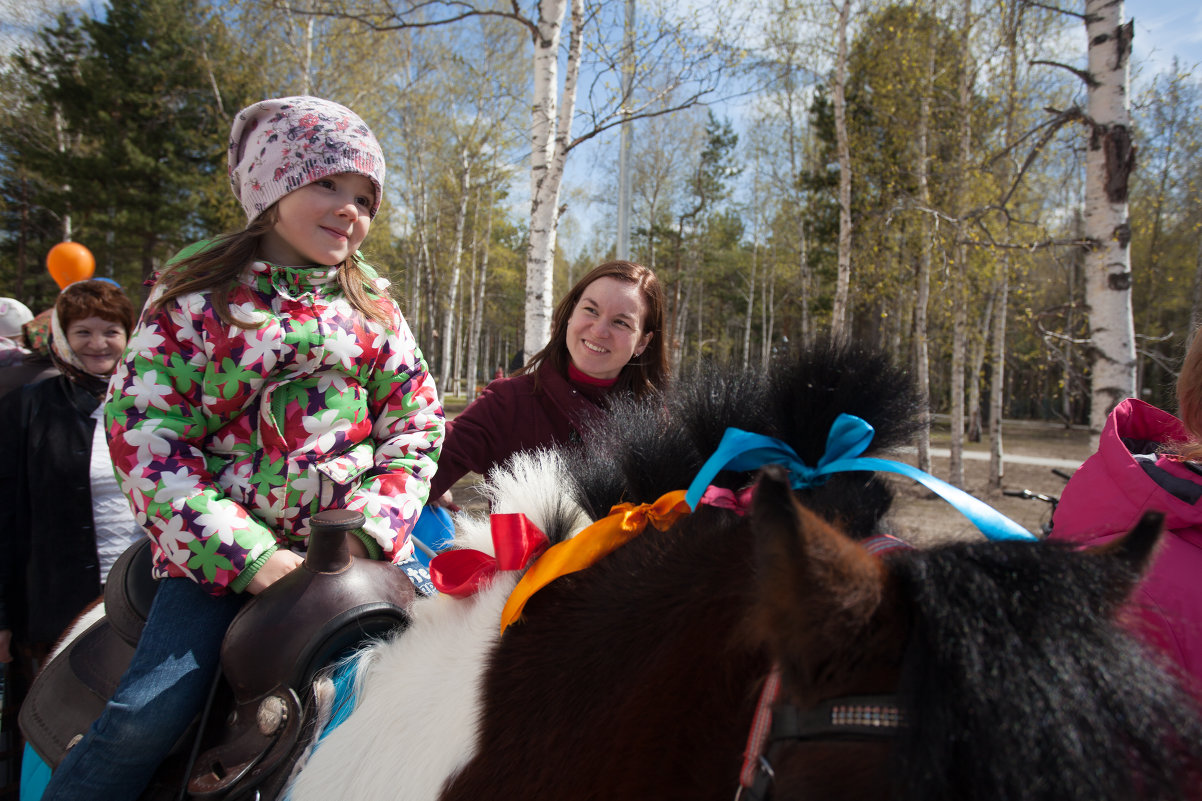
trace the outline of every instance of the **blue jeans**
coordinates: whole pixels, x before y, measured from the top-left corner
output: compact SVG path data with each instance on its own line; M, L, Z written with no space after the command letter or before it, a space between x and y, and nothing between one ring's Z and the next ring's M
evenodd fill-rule
M55 770L41 801L85 801L91 799L110 801L135 800L146 787L154 773L204 705L219 664L221 643L227 628L246 598L236 593L213 598L188 578L172 578L161 581L132 661L101 716Z

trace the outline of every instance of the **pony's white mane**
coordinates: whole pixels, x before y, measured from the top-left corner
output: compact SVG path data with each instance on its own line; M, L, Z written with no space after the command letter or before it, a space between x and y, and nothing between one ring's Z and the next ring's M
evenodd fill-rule
M46 663L58 656L79 636L104 616L105 612L105 604L101 602L96 604L93 608L80 615L69 627L47 656Z
M445 782L475 755L483 670L499 636L501 610L521 575L520 571L501 572L477 594L465 599L442 596L417 600L412 610L412 624L405 630L363 651L357 658L356 707L349 717L320 743L302 767L287 796L290 801L327 801L333 797L368 801L430 801L437 798ZM543 530L554 520L568 520L572 536L592 521L562 490L567 469L562 459L551 450L516 455L481 488L495 513L521 512ZM487 515L458 515L454 545L494 553Z
M491 513L522 513L535 525L544 531L556 520L566 522L571 537L592 522L583 511L562 489L567 468L561 456L554 450L518 452L476 489L487 499ZM456 516L455 547L473 548L495 555L487 514Z

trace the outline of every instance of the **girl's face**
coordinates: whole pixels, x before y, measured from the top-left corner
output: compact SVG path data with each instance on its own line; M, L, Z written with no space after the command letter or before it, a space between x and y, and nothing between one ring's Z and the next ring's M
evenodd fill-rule
M599 278L588 285L574 308L566 326L568 351L573 365L588 376L600 379L615 379L628 361L646 348L653 334L642 329L648 310L641 291L635 284L607 276Z
M68 344L88 373L100 376L108 375L112 373L127 343L127 335L123 326L119 323L94 316L71 322L66 331Z
M369 211L373 203L375 189L371 179L357 173L341 173L317 180L288 193L277 202L277 222L260 240L259 257L280 266L338 265L358 250L369 230L371 222Z

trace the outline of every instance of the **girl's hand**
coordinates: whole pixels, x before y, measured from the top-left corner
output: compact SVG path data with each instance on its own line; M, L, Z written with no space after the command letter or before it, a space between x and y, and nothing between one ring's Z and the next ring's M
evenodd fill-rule
M284 549L278 549L271 555L267 561L257 572L247 586L246 591L252 595L256 595L298 567L303 563L303 557L292 551Z

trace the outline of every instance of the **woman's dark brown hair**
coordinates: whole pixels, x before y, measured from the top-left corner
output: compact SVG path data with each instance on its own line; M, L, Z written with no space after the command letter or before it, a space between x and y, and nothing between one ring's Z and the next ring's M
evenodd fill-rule
M162 308L168 301L191 293L210 290L214 311L226 325L247 329L258 327L258 323L236 319L230 311L229 296L241 274L256 261L260 240L277 222L277 207L272 205L241 231L220 237L211 245L167 267L159 281L164 290L154 303L154 308ZM392 322L390 305L381 303L374 289L370 287L353 253L337 267L337 276L344 295L351 306L367 317L385 326Z
M131 302L119 286L106 280L92 279L71 284L62 291L56 300L55 307L61 328L65 333L73 323L92 317L98 318L121 325L128 337L134 325L135 312Z
M641 334L652 333L652 338L642 353L623 366L614 386L615 390L628 390L638 397L664 388L668 378L667 350L663 335L665 300L663 288L655 273L645 266L627 261L610 261L597 266L583 276L559 302L553 314L550 342L515 374L535 372L544 361L566 377L570 358L567 346L567 327L568 321L587 288L598 279L607 277L633 284L639 289L646 306L645 319L641 321Z

